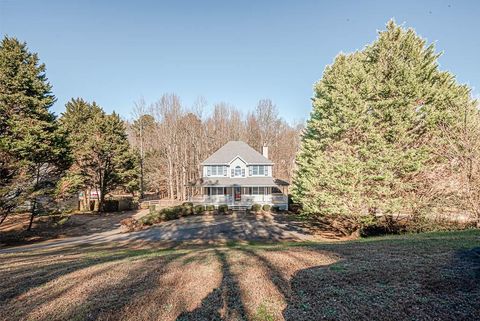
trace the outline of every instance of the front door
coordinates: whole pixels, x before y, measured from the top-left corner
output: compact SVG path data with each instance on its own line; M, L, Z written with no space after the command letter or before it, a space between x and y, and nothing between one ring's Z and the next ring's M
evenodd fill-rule
M234 200L237 201L241 201L241 187L237 186L235 186L234 189Z

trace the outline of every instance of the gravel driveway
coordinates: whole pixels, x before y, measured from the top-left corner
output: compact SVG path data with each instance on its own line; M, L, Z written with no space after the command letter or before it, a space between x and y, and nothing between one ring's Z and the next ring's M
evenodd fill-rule
M159 242L165 243L184 242L203 244L234 241L301 241L314 240L315 236L299 221L294 220L283 214L269 214L261 215L247 214L243 212L234 213L229 215L208 215L187 217L163 223L141 231L126 233L119 227L109 231L74 237L52 240L30 245L1 249L0 253L19 252L46 248L75 246L89 244L110 243L108 242L129 243L136 242L141 244Z

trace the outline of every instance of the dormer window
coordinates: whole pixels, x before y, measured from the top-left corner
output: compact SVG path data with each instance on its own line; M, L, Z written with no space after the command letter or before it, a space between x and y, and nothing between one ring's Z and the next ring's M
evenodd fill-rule
M231 176L234 177L245 177L245 169L238 165L236 167L231 169Z

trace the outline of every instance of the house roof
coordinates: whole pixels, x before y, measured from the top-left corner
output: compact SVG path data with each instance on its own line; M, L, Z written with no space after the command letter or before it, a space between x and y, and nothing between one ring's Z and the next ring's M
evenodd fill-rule
M193 185L200 186L216 186L220 187L239 186L284 186L288 185L288 182L283 181L275 179L271 177L238 177L234 178L224 177L213 177L209 178L204 178L200 179L193 183Z
M273 164L273 162L265 157L260 153L251 147L243 141L230 141L224 145L205 160L204 160L202 164L227 164L234 160L235 158L239 157L247 163L250 164Z

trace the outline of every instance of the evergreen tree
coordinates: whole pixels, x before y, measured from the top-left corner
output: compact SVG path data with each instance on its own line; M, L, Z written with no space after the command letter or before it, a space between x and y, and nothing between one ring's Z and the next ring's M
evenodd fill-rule
M81 99L74 99L66 104L66 111L62 116L61 120L63 127L68 133L73 152L74 162L62 183L62 191L67 192L77 192L83 189L85 197L85 204L88 208L90 203L89 196L91 190L95 190L100 196L98 200L98 210L102 211L106 194L119 187L130 192L137 189L138 181L138 168L137 159L130 149L123 121L115 113L108 115L95 103L90 104Z
M31 217L29 229L39 208L39 199L45 201L45 197L53 192L57 180L68 162L68 148L65 137L58 128L54 114L49 110L55 100L45 74L45 65L40 63L37 54L29 52L27 46L14 38L5 37L0 44L0 199L0 207L4 218L20 202L29 201L31 205Z
M429 209L429 200L422 196L430 188L420 177L435 167L432 165L445 160L432 148L435 140L442 139L440 125L447 126L459 121L459 111L472 104L468 87L457 84L453 75L439 70L437 60L440 55L411 29L406 30L390 21L385 31L380 32L377 40L363 50L352 54L338 56L333 63L325 69L322 79L315 86L315 96L313 100L313 110L302 138L301 149L297 157L297 167L292 192L295 201L302 204L306 212L335 215L361 216L371 214L407 213L421 215Z

